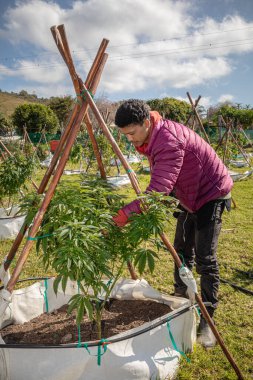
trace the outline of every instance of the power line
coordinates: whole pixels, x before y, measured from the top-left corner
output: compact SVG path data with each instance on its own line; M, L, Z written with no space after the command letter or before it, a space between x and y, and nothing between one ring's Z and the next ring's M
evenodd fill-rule
M150 52L136 53L122 56L113 56L109 57L108 61L121 61L129 59L133 59L144 58L152 56L158 56L171 54L172 55L185 53L189 52L192 54L196 54L196 52L207 51L229 47L234 47L246 45L252 42L245 42L234 44L228 45L226 41L226 43L221 43L205 45L201 45L194 47L194 46L163 51ZM47 68L52 67L65 66L65 64L63 63L42 64L38 64L31 66L25 66L18 68L0 68L0 72L11 70L20 71L34 69ZM76 60L77 63L90 63L92 60ZM252 41L253 39L245 40L236 40L239 41ZM236 41L229 41L230 44Z
M115 48L117 48L129 46L138 46L162 42L177 40L181 40L185 38L187 39L188 38L195 37L195 35L191 34L187 34L176 37L168 38L166 38L157 40L145 41L137 43L124 44L116 45L109 46L108 50ZM18 56L10 57L6 57L0 58L0 61L15 60L35 57L39 57L43 55L47 55L51 56L56 55L58 56L58 52L44 52L37 55L33 54L33 55ZM219 34L238 31L243 30L253 29L253 25L252 27L239 28L233 29L222 30L206 33L200 33L196 36L207 36L210 35ZM97 51L97 49L93 48L87 48L89 49L72 50L71 53L74 54L78 54L84 52L88 52Z

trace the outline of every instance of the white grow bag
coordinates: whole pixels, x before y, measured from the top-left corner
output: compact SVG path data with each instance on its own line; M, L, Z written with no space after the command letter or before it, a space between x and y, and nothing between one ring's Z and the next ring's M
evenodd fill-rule
M54 155L50 152L48 156L41 162L40 161L40 165L43 167L47 167L48 168L50 166L53 156Z
M148 285L145 280L121 280L117 284L111 297L121 299L149 299L168 304L174 311L141 326L106 339L111 343L107 345L107 350L101 358L101 366L97 364L98 345L89 346L90 355L84 347L77 347L77 344L68 344L57 346L30 346L5 344L0 336L0 380L97 380L106 379L125 380L136 379L143 380L173 378L177 371L180 354L174 347L170 339L166 320L170 319L170 329L179 350L191 351L196 337L195 312L190 305L190 301L186 299L163 295ZM11 323L23 323L45 311L44 293L45 289L43 280L23 289L15 290L12 295L12 301L6 310L0 328ZM68 283L65 295L61 292L56 298L52 287L53 279L49 279L48 284L48 304L50 312L66 303L72 295L77 293L77 287L75 283Z
M108 183L115 187L119 187L124 186L130 184L130 180L128 175L126 174L122 175L110 177L107 177L106 179Z
M19 216L15 216L15 214L19 211L19 207L18 206L14 206L11 211L11 212L9 216L5 209L1 208L0 209L0 239L6 239L15 238L19 231L25 219L24 215Z
M229 173L234 182L243 180L249 177L253 174L253 170L249 170L243 173L239 173L231 170L229 170Z

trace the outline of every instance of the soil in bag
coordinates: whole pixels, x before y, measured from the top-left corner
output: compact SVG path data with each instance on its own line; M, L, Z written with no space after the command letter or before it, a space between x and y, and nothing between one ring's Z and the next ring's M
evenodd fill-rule
M66 343L74 343L78 341L77 328L75 320L75 312L67 315L67 304L59 309L49 313L45 313L21 325L11 325L6 327L1 330L1 335L5 343L56 345ZM152 301L138 300L112 300L104 311L102 318L102 337L106 338L140 326L145 322L149 322L172 311L168 305L163 304ZM97 340L96 327L94 322L90 322L85 314L80 327L82 341Z

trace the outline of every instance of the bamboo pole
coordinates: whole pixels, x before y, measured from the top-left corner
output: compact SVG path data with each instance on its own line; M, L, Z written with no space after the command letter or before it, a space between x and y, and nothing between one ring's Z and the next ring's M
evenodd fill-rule
M55 26L51 28L52 35L57 43L57 46L68 68L75 90L77 96L81 96L81 89L80 89L78 76L76 72L72 58L67 39L65 31L64 25L60 25L57 27ZM106 179L106 175L104 166L102 160L97 142L94 134L92 129L92 125L88 113L87 113L85 117L85 121L87 130L92 144L93 149L98 165L99 170L100 172L101 178ZM105 62L108 56L109 55L104 55ZM106 39L107 42L106 47L109 41Z
M110 132L99 112L95 104L86 87L84 86L87 95L86 96L89 104L103 131L111 144L114 151L118 156L123 166L126 170L128 174L133 187L137 195L141 193L141 190L136 177L131 169L129 169L129 165L126 160L116 142ZM237 375L239 380L243 380L243 376L240 370L232 356L226 347L224 342L212 320L200 296L195 292L195 298L205 319L210 327L217 340L223 352L227 358ZM176 265L179 268L183 265L176 251L165 234L161 232L160 236L163 242L171 254Z
M208 136L205 130L201 120L195 107L191 97L188 91L187 94L187 95L191 104L192 108L197 119L200 127L205 137L206 141L210 144L210 141Z
M59 144L55 152L50 165L45 174L37 191L38 194L43 194L55 167L58 162L59 157L61 153L72 128L77 115L80 109L80 105L76 104L72 112L71 116L63 133L59 142ZM103 40L99 48L96 56L89 72L85 83L90 89L91 87L93 94L96 91L101 75L105 62L104 54L107 46L108 42L107 40ZM16 254L19 247L28 228L25 222L19 232L9 252L6 260L4 264L4 269L7 270Z
M194 104L194 108L196 108L201 98L200 94L196 100L195 100ZM187 120L185 124L187 127L190 120L193 115L191 113Z

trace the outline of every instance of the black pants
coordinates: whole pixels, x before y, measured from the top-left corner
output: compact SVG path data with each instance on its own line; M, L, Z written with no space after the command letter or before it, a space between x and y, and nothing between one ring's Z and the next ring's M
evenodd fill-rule
M216 200L207 203L199 210L195 213L189 213L185 210L177 214L177 224L174 243L175 248L185 265L192 271L194 264L194 258L196 263L196 270L201 279L200 285L201 289L201 295L203 302L211 302L212 306L207 308L210 315L212 316L214 311L218 304L219 270L216 254L219 234L220 234L222 221L221 217L225 207L230 210L229 200ZM175 285L175 293L184 294L186 290L186 286L180 278L177 267L175 267L174 275Z

